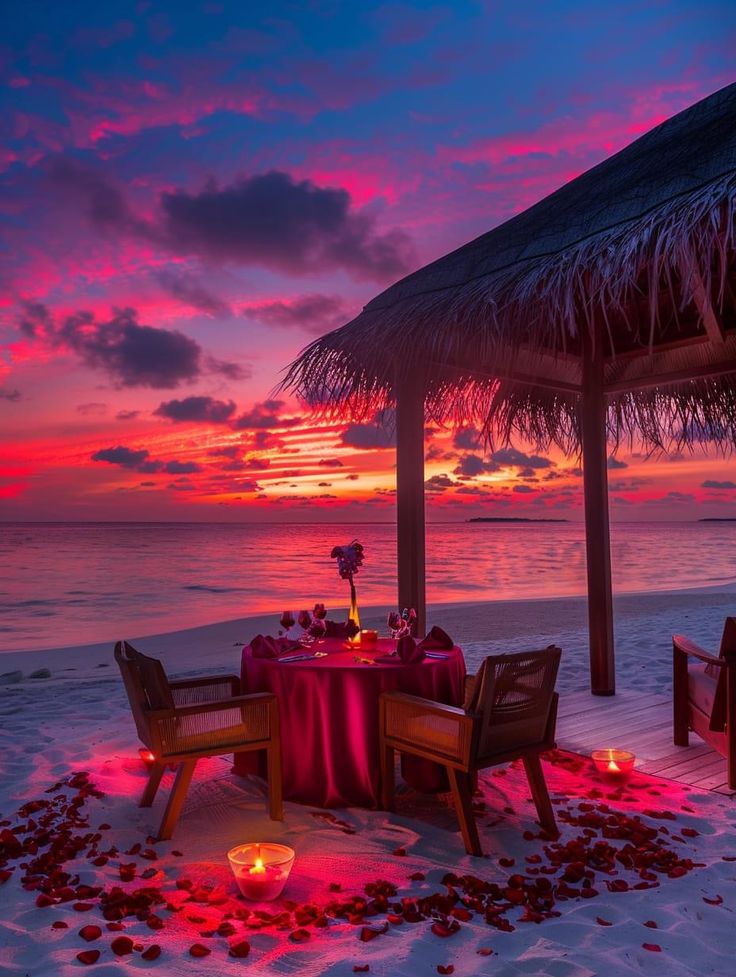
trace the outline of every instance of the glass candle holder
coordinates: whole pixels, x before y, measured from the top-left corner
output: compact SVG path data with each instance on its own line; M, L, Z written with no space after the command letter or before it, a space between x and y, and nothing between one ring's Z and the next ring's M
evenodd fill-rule
M275 843L250 843L236 846L228 852L229 863L241 894L246 899L259 902L275 900L281 893L287 881L295 859L295 851L288 846Z
M151 766L155 762L156 758L154 754L150 749L143 747L138 750L139 756L143 763L147 766Z
M594 765L599 772L613 776L627 775L633 770L636 758L634 754L627 751L611 748L593 751L591 755Z
M378 635L377 630L369 629L363 629L360 633L360 642L362 646L373 647L377 645Z

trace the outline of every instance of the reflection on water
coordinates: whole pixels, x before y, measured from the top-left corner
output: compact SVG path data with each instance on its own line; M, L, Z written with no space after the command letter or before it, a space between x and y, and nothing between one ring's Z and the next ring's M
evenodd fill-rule
M366 562L356 580L362 605L390 603L395 600L395 526L391 524L0 524L0 648L7 650L60 646L172 630L284 607L300 608L321 599L339 615L347 609L347 589L329 556L332 547L358 537L366 549ZM428 600L440 602L580 595L585 589L584 527L577 523L487 524L452 523L428 526L427 547ZM611 528L614 587L620 591L663 590L727 582L735 578L736 523L621 523Z

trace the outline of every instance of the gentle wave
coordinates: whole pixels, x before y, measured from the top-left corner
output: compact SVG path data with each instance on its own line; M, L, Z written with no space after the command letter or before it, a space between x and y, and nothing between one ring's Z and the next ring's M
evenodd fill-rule
M0 524L0 649L5 650L57 647L179 629L262 612L311 606L318 599L338 615L346 612L348 590L329 555L333 546L359 537L367 558L356 580L362 605L394 604L396 592L396 532L394 524L5 524ZM456 523L427 526L427 590L430 603L572 596L586 593L585 530L580 523L474 524ZM618 592L681 589L736 580L736 523L695 523L621 524L612 526L613 585Z

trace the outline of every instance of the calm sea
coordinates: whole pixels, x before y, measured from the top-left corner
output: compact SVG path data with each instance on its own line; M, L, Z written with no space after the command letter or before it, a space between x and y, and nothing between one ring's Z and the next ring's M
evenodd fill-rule
M310 607L320 599L339 616L347 608L347 589L330 558L331 547L358 538L365 548L367 561L356 579L360 604L391 604L395 599L395 526L391 524L91 524L0 524L0 650L24 650L111 640L124 635L159 633L282 608ZM432 603L576 595L585 592L584 526L577 523L487 524L455 523L428 525L427 550L428 598ZM674 589L725 583L736 579L736 523L619 523L612 528L613 581L617 592Z

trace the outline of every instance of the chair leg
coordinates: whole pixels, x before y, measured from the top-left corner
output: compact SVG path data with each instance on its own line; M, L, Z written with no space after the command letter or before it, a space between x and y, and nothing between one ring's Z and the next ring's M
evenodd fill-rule
M539 755L532 755L523 758L527 777L540 824L547 833L556 837L559 833L557 827L553 808L550 799Z
M280 745L274 745L267 749L267 773L269 800L269 815L272 820L283 821L283 801Z
M388 811L392 811L394 807L395 752L393 747L387 746L382 744L380 750L380 795L382 809Z
M150 807L152 804L161 781L165 768L163 763L154 762L151 767L148 780L138 807Z
M480 856L482 852L477 827L472 809L472 799L469 774L447 766L447 770L455 804L457 815L464 844L467 853Z
M196 760L187 760L180 764L175 780L159 830L157 840L161 841L170 839L180 814L183 804L196 764Z

